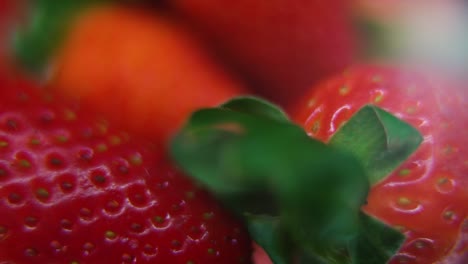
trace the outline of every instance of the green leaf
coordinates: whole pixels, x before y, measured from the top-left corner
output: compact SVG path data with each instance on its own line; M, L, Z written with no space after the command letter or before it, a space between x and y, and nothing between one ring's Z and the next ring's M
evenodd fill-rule
M195 178L206 186L221 199L230 204L234 200L234 208L243 207L239 203L246 200L245 206L250 208L246 211L259 213L266 203L262 203L259 209L254 208L256 204L244 197L257 197L252 201L271 201L270 190L266 188L270 183L264 181L272 181L268 178L272 163L278 164L278 170L289 170L288 165L280 160L272 160L282 157L278 153L279 144L272 145L270 150L261 146L268 142L280 138L282 134L299 134L301 138L308 140L306 134L299 128L286 123L278 127L276 120L261 118L223 108L203 109L194 113L185 127L173 140L171 150L172 154L181 166L191 173ZM276 205L272 204L264 213L275 211ZM273 130L266 135L263 131ZM265 151L272 155L264 155Z
M285 234L281 229L279 217L273 217L265 215L258 215L244 214L247 220L249 232L252 238L267 252L269 252L270 259L276 264L290 264L293 257L292 254L294 250L291 246L292 245Z
M359 230L358 213L366 198L369 185L361 164L352 156L307 136L303 129L291 123L282 122L260 115L234 111L224 108L198 110L194 113L187 124L172 142L171 153L181 167L210 190L235 212L242 216L246 214L255 215L266 214L279 218L297 247L308 246L317 252L322 251L331 254L328 249L347 243ZM268 252L273 255L278 253Z
M61 1L53 0L37 0L31 2L30 10L26 24L16 29L13 39L13 50L16 57L23 67L35 73L42 73L47 70L47 66L52 56L63 40L68 29L76 15L85 8L98 4L107 2L107 0L78 0L80 1L66 0Z
M330 144L341 149L349 151L353 153L361 160L365 167L371 183L374 184L391 173L409 157L419 146L423 139L418 130L407 123L387 112L375 106L368 105L364 107L359 111L334 134L330 141Z
M285 112L277 106L265 100L255 97L236 97L221 105L221 107L235 111L247 113L261 117L269 118L281 122L289 122L289 119Z
M328 147L324 148L314 143L300 142L305 150L298 150L303 153L307 153L305 157L291 156L296 160L289 165L294 167L294 176L278 177L277 181L280 186L276 192L281 202L281 213L284 224L288 226L293 238L298 239L298 243L320 252L328 252L330 247L335 248L343 245L356 234L359 228L359 222L358 213L361 206L365 204L369 185L363 167L354 157Z
M370 216L363 213L360 214L361 222L361 231L357 237L351 242L350 250L353 261L353 263L365 264L386 263L401 246L405 239L404 235Z
M278 111L262 101L251 98L240 98L229 102L217 108L202 109L194 113L172 142L170 151L173 158L185 172L201 183L245 221L254 239L263 246L276 263L285 263L293 257L297 263L308 263L345 264L352 263L353 259L360 259L367 248L389 253L381 255L375 264L384 263L397 248L398 241L390 238L397 236L388 227L363 217L360 208L365 204L370 184L366 173L377 164L391 167L394 161L389 165L380 158L393 158L397 155L408 155L406 146L408 132L406 124L401 125L396 118L377 108L364 108L342 128L344 135L355 126L366 125L365 133L371 130L381 136L361 142L365 144L361 151L353 152L348 148L340 149L348 138L342 136L334 139L334 144L328 145L307 136L302 129L281 116ZM363 166L366 159L374 162ZM370 135L364 133L363 136L369 139ZM404 131L393 131L402 127ZM286 245L280 241L288 241ZM386 238L390 243L387 247Z

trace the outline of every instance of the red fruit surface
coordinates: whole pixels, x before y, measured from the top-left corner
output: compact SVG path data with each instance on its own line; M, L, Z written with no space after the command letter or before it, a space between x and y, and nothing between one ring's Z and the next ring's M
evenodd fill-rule
M415 263L423 264L432 263L443 258L456 260L445 263L467 263L468 238L465 230L468 223L468 149L468 115L466 111L468 104L464 89L409 70L388 66L361 65L349 69L342 74L321 83L305 96L303 102L294 106L295 120L302 125L310 136L326 142L351 115L366 104L374 104L387 110L416 127L424 137L424 141L416 152L400 167L393 173L371 188L367 205L362 209L387 223L401 230L408 237L401 249L391 260L390 264Z
M120 132L75 103L62 103L63 99L46 93L23 80L0 77L0 263L173 263L177 264L198 263L250 263L251 243L244 227L207 194L174 168L163 156L161 150L152 148L147 143Z
M153 138L157 141L164 142L179 128L191 112L199 108L218 105L231 97L245 92L244 87L218 65L213 57L191 36L172 21L156 13L128 7L107 6L88 10L80 15L69 31L62 47L56 55L53 63L49 85L69 96L81 98L84 103L89 104L117 124L135 133Z
M348 6L350 2L343 0L318 1L314 0L242 0L230 1L208 0L174 0L168 2L194 29L198 31L241 72L254 82L253 86L260 95L284 105L300 96L309 86L325 76L340 71L352 61L355 54L355 36L349 18L351 13Z

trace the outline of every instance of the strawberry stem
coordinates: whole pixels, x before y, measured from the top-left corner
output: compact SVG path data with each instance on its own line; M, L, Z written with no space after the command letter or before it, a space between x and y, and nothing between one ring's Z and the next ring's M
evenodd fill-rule
M280 109L265 101L251 97L236 98L217 108L201 109L193 114L183 129L173 139L171 147L172 156L185 171L199 181L245 221L254 240L263 247L276 264L290 263L294 260L300 263L385 263L397 251L404 239L402 234L360 211L365 203L371 182L376 182L400 165L420 144L420 135L414 128L379 108L372 106L364 107L344 125L328 145L307 136L302 128L291 123ZM375 262L365 262L368 258Z
M373 185L388 175L407 159L418 147L421 143L423 139L417 130L400 119L385 111L377 107L368 104L361 109L333 135L329 143L331 145L351 152L357 156L363 163L370 181Z

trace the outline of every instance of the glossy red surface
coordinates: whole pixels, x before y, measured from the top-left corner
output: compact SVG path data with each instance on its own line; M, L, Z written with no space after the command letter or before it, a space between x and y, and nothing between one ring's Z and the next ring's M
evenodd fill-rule
M0 263L59 263L249 263L251 244L247 233L239 222L228 213L210 196L172 166L162 155L162 150L150 148L151 144L131 137L114 129L105 122L96 118L93 114L72 104L62 104L60 99L43 95L40 89L18 79L6 80L0 76L0 152Z
M382 181L373 186L368 198L368 204L362 209L400 230L406 235L407 239L397 255L393 257L390 263L432 263L448 255L463 255L467 249L466 235L462 235L461 229L468 221L468 194L466 190L468 183L468 153L465 147L468 143L468 117L466 113L466 98L463 94L464 88L440 81L428 76L424 76L408 70L382 66L360 66L351 68L340 75L323 82L306 96L304 102L295 106L295 120L305 128L309 135L326 142L353 113L366 104L374 104L387 110L416 127L424 137L424 141L416 152L397 170ZM458 238L460 245L454 246Z

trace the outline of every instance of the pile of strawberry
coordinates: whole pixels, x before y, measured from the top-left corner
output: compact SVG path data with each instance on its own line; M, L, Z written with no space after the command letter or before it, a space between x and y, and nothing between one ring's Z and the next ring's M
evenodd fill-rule
M464 79L446 72L402 63L374 62L359 49L370 47L354 19L357 14L386 9L363 0L308 1L304 0L238 1L201 0L147 1L100 0L66 1L44 0L22 1L4 0L0 7L0 264L47 263L146 263L205 264L216 263L335 264L468 264L468 113ZM267 101L263 97L282 106L286 111Z

